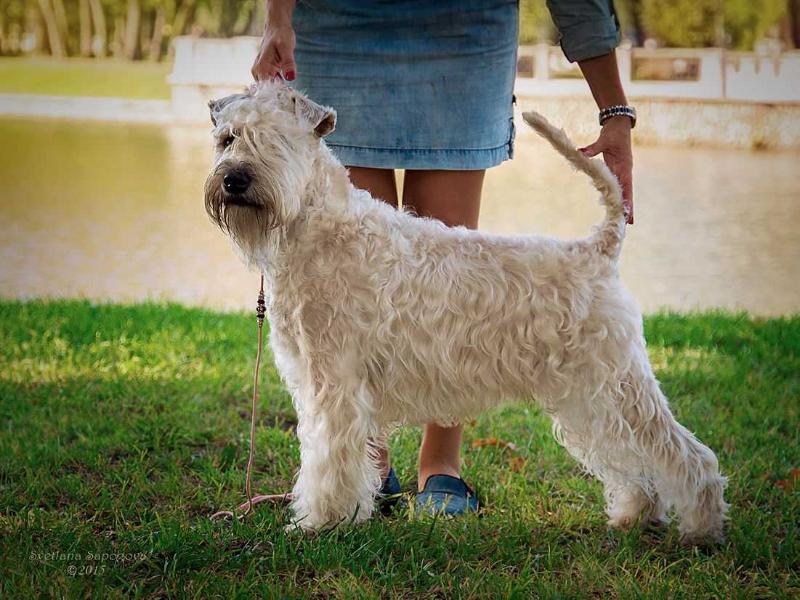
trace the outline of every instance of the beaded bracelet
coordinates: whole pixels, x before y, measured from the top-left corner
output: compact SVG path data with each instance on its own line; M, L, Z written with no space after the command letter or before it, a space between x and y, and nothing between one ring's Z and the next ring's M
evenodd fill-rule
M599 110L599 122L602 127L608 119L617 116L625 116L631 118L631 128L635 127L637 117L635 109L633 107L625 105L615 105Z

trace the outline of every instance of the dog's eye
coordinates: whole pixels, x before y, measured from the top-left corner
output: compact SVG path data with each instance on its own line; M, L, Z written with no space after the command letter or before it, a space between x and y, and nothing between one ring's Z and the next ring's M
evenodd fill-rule
M233 143L234 139L235 139L233 135L229 135L224 138L223 137L222 143L223 147L227 148L228 147Z

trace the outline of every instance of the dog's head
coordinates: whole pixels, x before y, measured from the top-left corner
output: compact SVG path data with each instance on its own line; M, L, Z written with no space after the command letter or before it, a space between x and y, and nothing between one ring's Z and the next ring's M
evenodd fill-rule
M232 95L209 103L214 137L214 164L205 185L205 205L210 218L241 246L251 247L270 229L286 225L301 212L306 189L311 178L315 158L320 151L321 139L334 130L336 115L332 109L318 105L302 94L280 82L262 82L244 93Z

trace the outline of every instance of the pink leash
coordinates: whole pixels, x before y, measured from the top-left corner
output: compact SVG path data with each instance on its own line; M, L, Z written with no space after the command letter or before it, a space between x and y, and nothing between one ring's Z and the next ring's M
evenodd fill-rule
M252 469L254 460L255 448L256 415L257 409L259 374L263 342L263 325L266 312L264 290L264 277L261 273L260 284L260 289L258 297L256 310L258 330L257 352L254 373L253 394L252 398L249 449L249 455L246 468L246 476L245 489L247 501L237 507L236 511L219 511L211 515L212 521L221 518L234 517L241 519L250 513L255 505L263 502L286 503L292 501L292 494L288 493L253 496L251 488Z

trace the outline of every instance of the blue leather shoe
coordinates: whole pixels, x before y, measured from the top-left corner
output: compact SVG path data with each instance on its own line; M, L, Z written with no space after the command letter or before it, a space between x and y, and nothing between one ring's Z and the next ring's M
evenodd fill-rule
M401 492L401 485L393 469L391 467L377 495L377 502L380 512L385 516L391 513L400 498Z
M474 491L460 478L442 474L430 476L425 483L423 490L416 495L416 508L418 512L430 514L443 514L449 516L454 516L477 511L480 505Z

